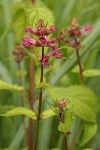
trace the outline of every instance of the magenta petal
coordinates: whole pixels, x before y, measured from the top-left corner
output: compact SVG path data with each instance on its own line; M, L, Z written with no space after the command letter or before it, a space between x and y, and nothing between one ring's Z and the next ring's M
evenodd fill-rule
M54 43L58 40L56 38L52 38L52 39L47 42L49 43Z
M36 43L36 40L30 38L29 43L33 45L37 44Z
M89 32L94 28L88 24L81 30L82 33L87 32Z
M57 52L62 48L55 48L57 49L53 49L53 52Z
M62 54L58 53L56 55L57 58L60 58L64 56L63 52Z
M46 66L49 66L49 62L45 61L43 61L42 64Z
M49 57L54 56L58 58L62 57L64 55L59 53L58 53L60 49L61 48L58 48L47 54L48 56Z
M43 65L48 66L49 66L49 58L46 54L45 57L42 62Z
M41 36L40 38L39 36L39 40L40 40L42 44L47 44L48 40L49 39L45 36Z
M38 31L34 29L29 26L28 25L25 29L25 32L29 33L33 33L36 34L37 32Z
M40 43L36 41L35 47L36 46L37 47L41 47L41 44Z
M46 44L52 48L53 48L57 45L50 43Z
M24 46L36 45L37 41L36 43L36 40L33 39L28 37L29 36L24 36L22 44Z
M51 32L55 32L57 29L57 27L56 27L52 25L51 27L50 25L50 30Z

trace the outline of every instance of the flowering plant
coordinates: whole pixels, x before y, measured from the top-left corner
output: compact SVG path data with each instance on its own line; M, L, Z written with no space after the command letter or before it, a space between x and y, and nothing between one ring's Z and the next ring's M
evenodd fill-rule
M16 65L18 85L14 85L1 80L0 81L0 88L4 90L12 90L17 91L17 94L19 94L20 104L17 108L17 106L10 107L10 110L5 113L0 114L2 116L11 116L22 115L22 121L20 121L22 125L23 131L23 139L20 148L24 146L28 150L46 150L56 146L58 150L62 149L69 150L80 149L86 147L91 138L95 135L97 128L96 118L97 112L97 99L95 93L88 87L86 82L87 78L98 74L98 72L94 72L91 68L91 70L85 70L85 58L83 62L83 56L88 52L89 53L85 57L89 57L90 51L87 49L90 48L87 43L90 42L90 39L86 37L91 30L90 38L95 29L91 25L87 24L82 28L77 19L73 18L68 28L64 27L60 29L59 23L55 22L58 26L57 28L54 24L54 17L51 11L41 2L38 3L32 0L32 4L28 2L24 2L19 6L18 11L18 16L15 17L17 21L12 23L15 24L16 40L16 44L15 49L12 53L13 55L12 59ZM17 19L23 17L24 17L25 24L20 27L21 22ZM21 136L21 132L18 132L20 138L17 142L16 137L13 143L16 143L20 140ZM72 50L72 54L67 57L67 52ZM17 8L15 7L14 13L17 14ZM19 12L24 12L20 17ZM53 128L51 128L51 122L53 122ZM58 144L57 143L58 134L59 136ZM18 33L16 28L19 28ZM14 146L20 149L15 144ZM92 70L91 74L88 73ZM29 117L28 121L26 117ZM63 143L61 146L59 143ZM21 33L19 37L19 32ZM92 134L89 133L92 131ZM51 116L51 120L49 119ZM48 142L46 143L46 139ZM15 82L15 75L14 80Z

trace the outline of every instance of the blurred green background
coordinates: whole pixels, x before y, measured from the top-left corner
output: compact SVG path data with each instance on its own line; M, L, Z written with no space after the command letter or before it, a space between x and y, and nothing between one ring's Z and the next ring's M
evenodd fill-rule
M63 28L67 29L70 24L73 17L77 17L82 28L87 22L93 26L93 32L86 37L83 41L83 48L81 49L85 52L81 55L81 59L85 69L93 68L98 69L100 68L100 0L42 0L49 9L54 13L56 26L58 26L59 30ZM12 20L13 16L13 8L16 3L21 2L25 2L25 0L0 0L0 78L8 82L18 85L19 83L17 75L17 66L12 55L12 51L16 48L15 47L17 40L16 35L14 31ZM20 149L25 147L25 141L23 133L23 129L21 125L21 117L14 117L4 118L0 117L0 149L7 148L7 147L12 148ZM54 76L51 76L51 81L58 86L67 86L77 84L79 84L79 79L78 75L73 74L71 71L76 64L76 61L73 56L71 61L65 60L60 61L60 70L59 68L58 61L55 62L56 70ZM42 123L40 140L39 141L39 150L48 150L58 145L59 147L63 144L62 139L57 132L57 120L49 118L44 122L46 123ZM94 150L100 150L100 117L99 119L100 111L100 75L95 77L85 78L85 84L92 89L96 94L98 98L98 117L97 115L98 130L95 136L92 141L87 144L87 147L93 147ZM0 113L5 112L9 109L9 105L14 105L21 106L20 97L17 92L7 91L0 91ZM69 50L64 49L65 56L69 58L75 52L71 49L67 49ZM28 66L27 65L27 57L21 65L23 71L24 69L27 73ZM28 74L23 77L24 86L28 87L27 86L28 82ZM25 23L20 18L18 23L23 25L23 28L20 30L24 30ZM53 134L55 134L56 138L53 138ZM20 17L20 12L18 17ZM18 18L15 18L15 22L16 20ZM2 107L6 105L7 107ZM77 143L76 148L77 150ZM53 35L56 36L56 34ZM27 101L26 104L27 106Z

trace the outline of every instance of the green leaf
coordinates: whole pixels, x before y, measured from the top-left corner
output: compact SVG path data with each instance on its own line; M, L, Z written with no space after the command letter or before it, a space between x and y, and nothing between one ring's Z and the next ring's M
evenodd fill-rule
M60 122L59 127L58 125L58 130L61 132L65 133L69 131L71 127L73 120L73 113L72 112L73 108L70 108L70 109L66 111L64 119L64 123Z
M47 110L43 111L42 113L42 117L43 119L47 119L48 118L56 115L56 113L53 113L55 112L50 109Z
M36 27L35 23L36 25L39 19L42 19L46 22L44 23L48 23L48 26L52 25L54 22L54 17L53 13L44 3L39 1L40 2L36 2L38 3L34 6L34 5L29 6L31 7L29 8L26 7L25 11L28 19L29 25L34 26L32 27Z
M51 109L51 111L52 109L54 113L58 114L58 110L57 107L54 106L50 104L49 105Z
M38 60L37 56L33 53L31 53L28 49L23 47L23 48L29 56L33 58L36 65L37 67L40 63Z
M2 80L0 80L0 90L11 90L22 91L23 89L23 87L11 84L6 82Z
M51 10L48 8L47 7L44 3L39 1L38 3L37 1L35 7L32 3L26 2L20 2L15 5L13 9L13 27L15 31L17 38L18 41L22 40L23 37L25 33L24 30L24 28L28 25L35 27L37 26L35 24L39 21L37 20L42 19L46 22L44 23L48 23L48 26L53 24L54 22L54 16Z
M25 33L24 29L24 27L25 29L28 24L27 19L27 15L26 17L25 11L26 3L19 2L18 4L17 2L13 9L13 18L12 23L13 21L13 27L16 34L16 37L18 41L21 41Z
M63 123L61 121L58 127L58 130L61 132L65 133L67 130L66 125Z
M97 105L97 99L94 93L88 88L84 86L80 86L76 85L75 86L71 86L67 88L53 87L48 89L48 92L50 96L51 97L55 100L57 99L59 101L64 98L69 99L71 104L74 105L74 112L82 119L88 122L96 122Z
M85 123L85 126L82 138L80 143L80 147L83 146L91 140L96 133L97 129L97 124Z
M98 69L92 69L88 70L84 70L83 75L87 77L89 77L100 76L100 70Z
M12 105L4 105L0 104L0 113L4 113L11 109L16 108L16 106Z
M24 115L34 120L36 120L36 116L34 112L31 110L27 108L23 107L19 107L15 108L11 110L4 114L0 114L0 116L13 116L20 115Z
M47 88L51 87L51 84L46 82L42 82L38 84L37 83L36 88Z

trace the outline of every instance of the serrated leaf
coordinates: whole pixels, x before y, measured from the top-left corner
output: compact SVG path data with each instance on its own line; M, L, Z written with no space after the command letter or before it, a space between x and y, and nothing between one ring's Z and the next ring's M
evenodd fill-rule
M71 86L67 88L53 87L48 89L48 90L50 97L51 97L55 100L57 99L58 101L64 98L65 98L69 99L71 104L74 105L74 112L82 119L88 122L96 122L96 118L97 106L97 99L95 95L92 90L91 90L88 88L84 86L80 86L76 85L77 86Z
M61 121L58 127L58 130L61 132L65 133L66 131L66 125L63 123Z
M43 19L45 23L48 23L48 26L52 25L54 22L54 16L52 11L48 8L47 7L44 3L41 8L41 3L40 5L31 7L31 9L30 10L26 8L25 10L28 18L29 25L33 26L31 27L36 27L36 25L35 25L38 21L39 19Z
M24 2L20 2L16 4L13 9L13 18L12 23L13 21L13 27L16 34L17 40L20 41L21 41L25 33L24 31L24 27L25 29L27 25L32 25L30 26L36 27L36 25L35 24L39 21L37 20L42 19L47 23L49 24L47 25L52 25L54 22L54 16L51 10L50 11L48 7L47 9L47 6L42 2L36 2L36 3L35 7L32 3L26 2L22 3Z
M69 131L71 127L73 120L73 112L72 114L73 108L70 108L70 109L66 111L64 118L64 122L62 123L61 121L58 127L58 130L61 132L65 133Z
M22 91L23 89L23 87L11 84L6 82L2 80L0 80L0 90L11 90Z
M88 70L84 70L83 75L87 77L89 77L100 76L100 70L98 69L92 69Z
M42 114L42 119L47 119L48 118L56 115L56 113L53 113L55 112L50 109L43 111Z
M97 130L97 124L85 123L85 125L83 135L80 143L80 147L83 146L91 140L95 134Z
M23 107L19 107L15 108L11 110L4 114L0 114L0 116L7 116L5 117L10 116L23 115L24 115L34 120L36 120L36 116L34 112L31 110L27 108Z
M51 87L51 84L46 82L42 82L38 84L34 87L39 88L47 88Z

